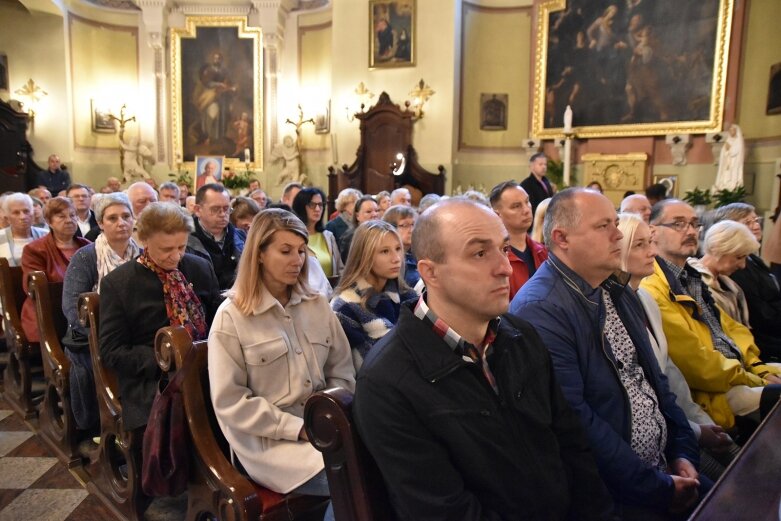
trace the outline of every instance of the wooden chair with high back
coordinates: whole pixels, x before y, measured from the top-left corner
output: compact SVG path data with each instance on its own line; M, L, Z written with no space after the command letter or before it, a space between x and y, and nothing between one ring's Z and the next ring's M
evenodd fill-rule
M83 326L89 328L89 342L98 403L100 414L100 444L87 470L92 477L87 486L87 490L99 497L104 504L119 518L126 521L140 521L151 500L141 491L141 451L142 437L135 431L126 431L123 427L122 410L116 374L102 364L99 343L99 295L95 293L83 293L79 299L79 317Z
M28 293L35 305L40 338L40 344L44 373L46 377L46 387L39 410L39 435L60 460L70 468L77 466L82 461L78 451L78 434L71 405L70 392L70 361L66 356L60 341L67 329L67 321L62 310L62 282L49 282L44 272L36 271L28 275Z
M323 498L308 496L275 493L253 482L230 463L230 448L222 433L213 410L210 394L208 368L208 346L206 341L193 342L183 327L165 327L158 331L155 341L155 352L159 365L164 372L185 371L181 388L190 435L192 457L188 487L188 506L187 521L200 521L210 519L237 521L313 521L321 519L327 502ZM184 368L183 363L190 349L196 350Z
M6 258L0 258L0 298L2 302L4 327L8 354L8 359L4 374L4 396L11 408L26 420L37 416L37 405L41 400L43 388L43 370L40 363L40 352L38 343L32 343L28 341L21 324L21 309L26 296L23 287L22 267L11 267Z
M430 193L443 195L445 186L445 167L439 164L437 173L429 172L418 163L417 153L412 143L412 135L415 115L406 105L403 110L391 101L389 95L383 91L379 97L377 103L368 110L354 115L360 122L360 144L357 150L355 162L349 166L345 164L339 169L329 166L328 185L328 216L335 210L335 201L340 191L346 188L355 188L365 194L376 194L384 190L390 191L400 187L408 187L413 195L413 204L417 205L420 196ZM403 161L399 159L399 154L404 157Z
M353 423L351 414L353 393L341 388L333 388L313 394L306 402L304 417L306 432L313 446L322 452L336 519L340 521L391 521L395 519L381 474L376 464L361 440Z

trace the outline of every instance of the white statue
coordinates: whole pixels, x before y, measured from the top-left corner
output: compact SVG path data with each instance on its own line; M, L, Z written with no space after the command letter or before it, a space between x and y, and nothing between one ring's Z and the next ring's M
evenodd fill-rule
M135 178L149 179L151 176L148 171L155 162L152 143L140 141L136 137L126 141L120 139L120 146L122 153L122 163L124 183L130 183Z
M301 173L300 154L296 142L291 136L287 135L283 139L282 143L274 146L271 151L271 156L272 162L282 161L283 167L278 176L277 181L277 186L292 182L298 182L303 184L307 181L307 176Z
M740 186L743 186L743 167L745 155L745 150L742 132L736 123L729 127L728 135L721 150L717 177L714 186L715 191L726 189L733 190Z

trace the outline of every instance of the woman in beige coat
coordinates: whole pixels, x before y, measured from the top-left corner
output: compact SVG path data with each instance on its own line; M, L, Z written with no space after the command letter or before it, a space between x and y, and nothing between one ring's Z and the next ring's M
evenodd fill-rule
M254 481L278 493L293 492L314 495L329 495L322 456L307 440L302 418L306 399L316 391L332 387L354 390L355 376L348 341L326 299L307 286L307 231L303 223L291 213L279 208L260 211L252 223L234 285L217 312L210 331L208 361L211 398L219 424L234 453Z

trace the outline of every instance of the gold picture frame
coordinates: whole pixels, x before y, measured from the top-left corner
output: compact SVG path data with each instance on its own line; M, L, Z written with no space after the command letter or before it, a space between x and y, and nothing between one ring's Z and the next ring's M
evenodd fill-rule
M553 138L563 136L563 116L566 105L572 105L575 135L581 138L662 135L678 133L702 133L718 131L722 129L731 25L735 0L710 0L682 4L676 0L663 0L617 4L597 10L598 3L587 0L544 0L539 6L536 29L532 127L532 134L537 138Z
M196 156L225 156L223 167L234 167L240 164L245 168L244 150L249 148L252 160L248 168L257 170L263 168L263 63L262 32L260 28L247 26L247 17L235 16L187 16L184 28L170 30L170 56L171 70L170 83L173 157L179 157L187 169L194 170Z
M416 37L416 5L415 0L369 0L369 65L370 69L381 68L409 67L415 65Z

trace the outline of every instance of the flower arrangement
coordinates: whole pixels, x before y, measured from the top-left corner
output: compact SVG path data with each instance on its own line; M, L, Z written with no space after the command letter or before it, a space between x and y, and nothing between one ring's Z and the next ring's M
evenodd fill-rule
M726 189L718 190L713 196L716 202L715 206L716 208L736 202L744 202L747 195L744 186L741 185L732 190Z
M252 177L253 172L248 169L242 172L235 172L226 167L222 177L222 185L229 189L243 189L249 187Z
M709 205L712 201L711 193L709 189L701 190L696 186L694 189L686 192L683 198L683 200L687 202L693 206L705 206Z
M178 185L186 184L188 186L192 186L193 180L188 170L181 170L181 168L176 172L171 172L167 175Z

